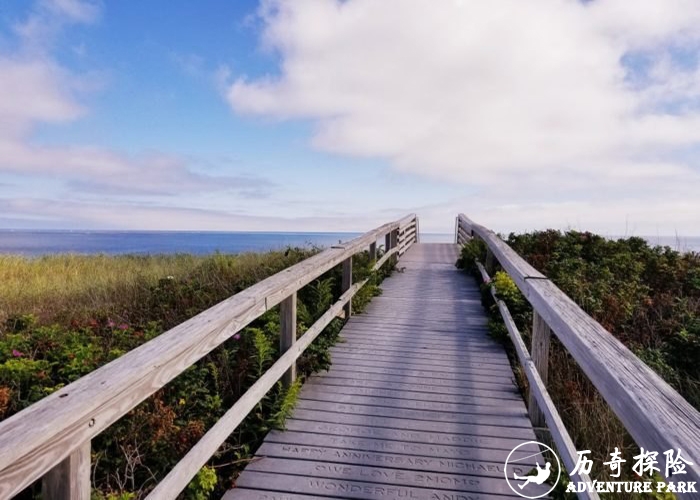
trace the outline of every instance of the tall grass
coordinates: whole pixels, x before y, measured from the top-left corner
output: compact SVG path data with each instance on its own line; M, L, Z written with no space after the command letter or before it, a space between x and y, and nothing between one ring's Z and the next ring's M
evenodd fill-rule
M32 258L8 255L0 256L0 322L5 323L7 319L17 315L33 314L42 322L80 321L89 316L133 314L134 308L148 298L159 281L171 277L176 280L195 280L207 287L220 299L307 256L310 252L297 250L290 252L251 253L234 255L215 254L204 256L186 254L164 255L124 255L120 256L63 254Z
M200 312L267 277L314 254L318 250L290 248L283 252L233 255L78 256L60 255L40 258L0 257L0 420L6 418ZM92 440L93 498L103 500L128 500L142 498L279 356L280 311L271 309L206 356ZM184 498L220 497L228 489L270 428L280 426L293 407L299 387L298 383L288 390L277 384L230 437L188 488ZM338 265L298 291L298 336L304 333L341 294L341 269ZM343 322L336 318L298 359L298 372L301 378L329 365L329 348L336 340ZM371 280L353 299L353 309L359 311L378 293L378 284L393 266L387 265L379 272L372 272L368 251L354 256L353 281ZM21 500L40 497L37 484L20 495Z

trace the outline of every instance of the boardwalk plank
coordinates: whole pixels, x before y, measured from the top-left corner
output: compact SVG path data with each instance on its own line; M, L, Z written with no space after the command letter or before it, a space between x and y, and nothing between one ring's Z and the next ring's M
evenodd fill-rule
M467 332L464 328L456 329L453 331L442 329L438 326L420 328L415 326L411 327L383 327L375 324L359 327L356 322L352 328L342 330L342 336L349 340L362 336L383 337L399 337L405 339L412 339L419 338L439 342L451 342L456 341L469 342L473 344L486 344L490 346L494 345L493 340L486 329L475 329Z
M414 354L418 353L439 354L454 354L458 352L464 355L479 356L493 356L499 359L506 359L502 347L494 345L493 347L485 346L440 346L424 342L417 342L413 344L407 341L393 341L390 339L355 339L349 340L345 338L341 338L340 346L354 347L367 349L375 348L378 350L402 350L410 352Z
M508 427L519 427L528 428L532 426L525 415L498 416L481 414L396 408L384 406L377 406L358 404L350 404L304 399L300 399L297 404L297 409L315 410L336 413L394 418L429 421L433 423L442 422L453 422L463 424L486 425Z
M372 343L383 340L393 341L407 342L414 348L423 345L430 347L445 347L452 349L456 347L471 348L487 348L490 350L494 350L493 340L489 339L485 334L482 338L472 337L439 337L425 334L417 330L399 332L391 332L367 331L360 333L347 333L341 336L351 344L358 339L368 340Z
M397 327L414 328L443 326L447 329L454 329L455 331L459 328L465 326L470 327L485 327L488 321L486 317L477 317L465 315L453 320L434 318L427 319L411 315L404 314L393 316L385 316L375 315L371 318L364 316L359 316L353 324L360 324L373 325L388 324Z
M290 444L309 447L322 447L358 451L379 452L400 455L433 457L447 459L456 459L497 463L503 465L510 450L448 445L374 438L366 438L343 434L339 435L329 434L298 432L288 430L284 432L278 431L271 431L266 438L266 443ZM513 454L513 458L519 459L521 463L534 466L537 457L530 457L535 451L524 451L520 449Z
M485 391L497 398L503 395L519 395L514 386L506 387L496 387L484 385L480 386L456 386L440 383L436 384L411 382L404 380L400 382L396 382L382 379L374 380L367 378L360 379L355 377L351 372L337 376L326 374L315 377L308 381L307 384L316 384L331 385L345 387L355 387L384 388L398 390L402 390L451 395L460 395L465 398L465 402L478 400L481 396L479 394Z
M473 380L482 378L488 381L504 379L509 382L512 377L512 371L501 368L495 368L481 364L471 364L463 368L456 368L447 364L435 367L410 365L412 369L406 369L407 363L389 362L380 362L365 358L364 359L335 357L332 365L341 370L353 370L391 375L414 376L426 378L436 378L460 380Z
M306 384L302 393L302 397L307 394L313 395L318 394L328 394L332 397L338 395L353 395L412 401L421 401L431 403L476 404L487 406L497 406L502 407L505 403L510 407L524 408L520 394L512 392L495 393L491 391L483 391L473 390L460 395L444 394L433 392L423 392L410 390L409 388L397 389L382 387L377 388L365 386L358 386L336 385L329 387L317 380L312 384Z
M240 487L234 490L230 490L223 498L225 499L248 500L327 500L327 497L323 497L310 495L296 494L263 490L254 490Z
M500 495L513 495L513 491L508 486L504 480L490 477L447 473L441 472L403 470L391 468L329 463L303 460L295 460L275 458L264 458L251 463L246 469L250 471L271 472L285 471L283 472L306 478L322 478L337 479L347 481L361 481L377 484L418 488L433 489L461 492L486 493ZM545 487L540 491L546 491L549 487ZM534 486L531 491L535 490Z
M343 404L357 404L401 409L420 410L485 415L528 417L524 405L506 405L501 399L489 405L481 404L448 403L429 400L394 398L383 396L364 396L353 394L332 393L326 390L303 390L299 399L332 402Z
M351 450L328 447L266 442L258 449L257 455L262 457L291 459L296 460L312 460L318 462L336 463L377 467L386 467L405 470L438 472L452 474L464 474L502 478L505 472L505 463L507 456L507 452L503 451L506 455L498 457L492 450L494 461L487 461L482 458L475 460L423 456L415 453L410 455L388 453L384 451ZM535 465L533 461L531 464L524 464L508 468L520 475L526 475Z
M388 357L396 359L402 359L412 362L431 362L436 359L446 361L450 361L454 366L458 366L462 363L474 362L475 355L472 351L462 350L443 350L435 351L419 350L407 348L388 348L367 346L353 345L346 343L338 343L331 350L331 355L337 352L344 353L362 355L371 355L378 359L382 357ZM504 353L495 350L491 353L480 353L476 361L491 364L508 365L507 357Z
M372 500L402 500L408 498L416 500L502 500L504 496L473 493L459 493L427 488L412 488L404 486L389 486L369 482L307 477L274 473L245 470L236 483L244 488L256 488L271 491L280 491L306 495L321 495L332 498L342 498ZM225 500L238 500L235 489L225 496ZM285 495L276 498L286 499Z
M399 325L382 321L362 322L361 319L353 319L343 330L343 334L361 334L365 332L378 332L388 334L396 334L405 335L406 331L420 331L425 335L429 335L433 337L452 338L480 338L492 342L490 337L488 328L480 326L471 326L460 324L453 326L448 325L443 321L437 321L425 326L419 326L414 323L410 326Z
M494 379L487 376L478 376L476 375L472 378L456 379L440 377L440 374L436 373L431 377L426 377L409 373L398 375L394 375L383 373L374 373L370 371L360 370L355 369L351 370L344 370L338 367L337 368L331 367L328 372L328 376L333 376L354 379L359 381L368 380L387 382L414 383L418 384L422 381L428 384L437 384L457 388L481 388L499 390L507 390L514 385L504 377L500 379Z
M460 434L481 435L495 437L509 437L526 441L535 439L534 433L530 428L499 426L490 425L479 422L460 422L438 421L390 417L378 415L370 415L334 412L318 410L309 410L298 407L294 413L296 418L306 420L321 421L354 425L368 425L377 427L394 428Z
M511 370L508 364L495 362L471 361L468 356L464 356L462 361L470 361L468 365L461 366L462 362L456 367L453 360L445 360L440 364L436 363L441 359L409 358L410 366L421 370L428 369L440 372L463 373L473 371L503 373ZM376 353L354 354L336 350L331 351L334 364L355 364L369 366L381 366L385 367L400 366L406 366L407 360L405 356L386 356Z
M402 428L375 427L368 425L346 424L329 422L289 419L285 426L288 430L320 434L327 434L343 436L383 439L403 442L472 447L491 449L511 450L524 441L519 438L512 438L505 436L470 435L435 431L430 430L426 431ZM529 445L522 448L537 454L538 448Z

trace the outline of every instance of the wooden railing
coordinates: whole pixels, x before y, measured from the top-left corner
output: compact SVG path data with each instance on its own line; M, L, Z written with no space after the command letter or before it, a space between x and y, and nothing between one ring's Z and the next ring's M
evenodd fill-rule
M402 256L414 242L419 242L419 228L418 217L408 220L404 219L400 224L397 234L398 242L397 246L398 256Z
M690 453L693 464L686 467L687 474L679 480L700 482L700 414L672 388L610 333L586 313L547 278L531 266L493 232L461 214L457 218L455 235L457 244L463 244L474 238L480 238L487 246L486 268L478 263L484 281L488 282L494 258L513 280L533 308L532 353L529 353L504 303L499 300L492 287L493 294L530 385L530 417L535 427L547 425L567 470L573 470L577 460L576 450L546 389L550 334L554 333L618 417L637 444L646 450L657 451L660 455L667 450L683 450L685 457ZM594 492L584 495L590 498L598 498ZM583 476L579 481L589 481Z
M0 423L0 499L10 498L41 477L43 500L90 500L90 444L92 439L196 362L268 310L280 304L281 324L281 356L176 465L149 495L148 499L173 499L179 494L247 415L281 377L286 384L294 381L296 360L329 323L344 312L346 319L350 314L351 299L367 280L352 284L352 257L368 248L371 260L376 260L378 239L385 238L385 253L373 266L377 270L388 260L402 254L417 240L419 222L413 214L400 220L383 225L343 244L336 245L258 283L203 312ZM300 338L296 338L296 298L298 290L340 263L343 267L342 296Z

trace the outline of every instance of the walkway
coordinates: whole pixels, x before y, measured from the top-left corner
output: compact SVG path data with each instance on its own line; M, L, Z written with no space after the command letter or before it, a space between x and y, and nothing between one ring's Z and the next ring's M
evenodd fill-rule
M454 267L458 251L457 244L416 244L400 259L397 272L382 283L383 294L373 300L365 314L353 316L342 331L342 341L332 349L332 366L328 372L313 376L303 387L298 405L284 432L271 431L256 456L237 481L237 488L226 493L225 500L290 500L314 498L475 500L515 495L504 479L504 463L512 447L535 438L522 398L517 391L505 350L488 336L477 284ZM522 453L520 474L526 474L534 465L536 447Z

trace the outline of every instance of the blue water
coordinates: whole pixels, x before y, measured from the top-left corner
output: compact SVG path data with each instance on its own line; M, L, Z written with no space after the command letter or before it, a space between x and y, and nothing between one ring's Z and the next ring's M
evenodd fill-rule
M355 233L274 233L252 232L175 232L125 231L16 231L0 230L0 253L18 254L28 256L63 253L97 254L142 254L175 253L207 254L219 251L223 253L257 252L281 249L288 247L328 246L354 238Z
M360 233L284 232L163 232L141 231L60 231L38 230L0 230L0 254L16 254L28 256L37 256L56 253L105 254L136 254L181 253L206 254L216 252L228 253L257 252L282 249L289 247L327 247L356 237ZM652 245L666 245L676 250L700 252L700 237L669 237L655 236L644 238ZM422 233L420 242L453 242L452 234Z
M653 237L643 237L652 245L667 246L675 250L682 252L700 252L700 237L664 236L655 236Z
M209 254L217 251L225 253L258 252L281 249L289 247L307 247L311 246L326 247L357 237L359 233L228 232L163 232L141 231L57 231L35 230L0 230L0 253L33 256L61 253L103 254L141 254L176 253ZM452 235L433 235L427 234L425 241L451 241Z
M690 252L700 252L700 237L694 236L684 237L686 236L639 236L646 240L649 245L654 246L670 247L672 249L683 253ZM606 236L607 238L614 239L623 239L627 237L623 236Z

